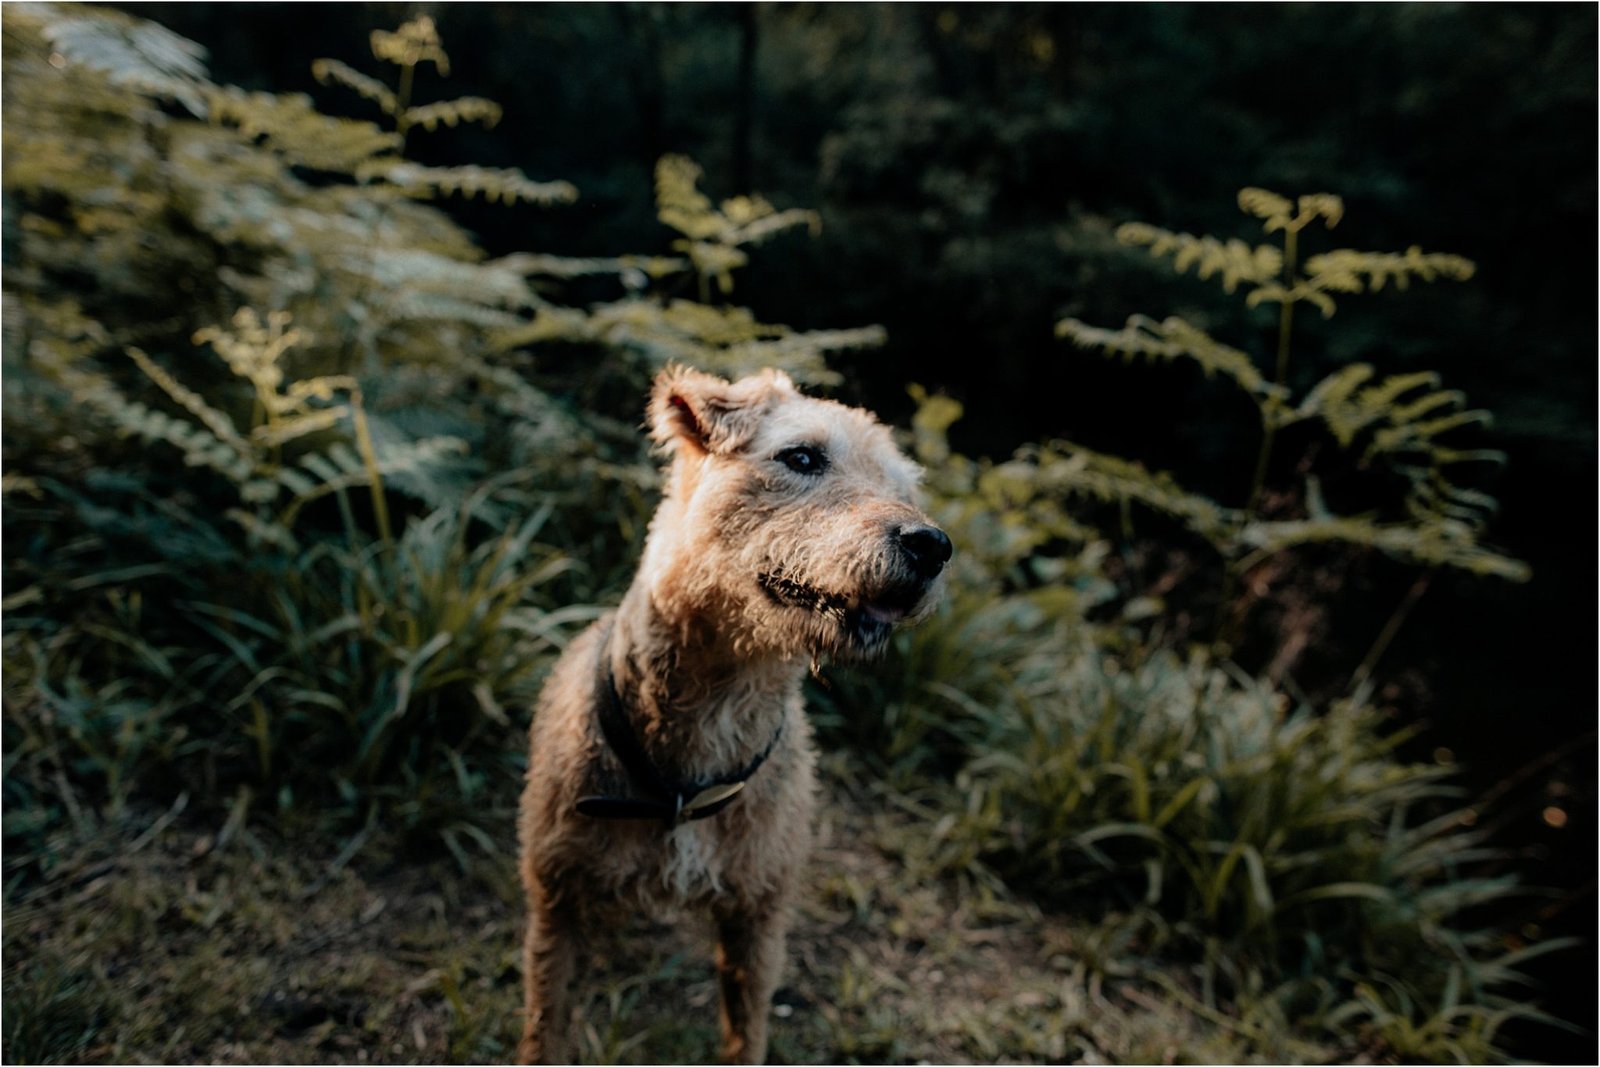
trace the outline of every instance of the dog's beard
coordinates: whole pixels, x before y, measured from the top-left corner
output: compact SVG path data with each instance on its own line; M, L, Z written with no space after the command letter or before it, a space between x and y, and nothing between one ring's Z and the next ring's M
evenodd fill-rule
M804 613L802 641L805 648L814 655L824 653L859 659L871 659L884 653L896 624L911 616L928 590L923 584L897 586L871 596L850 596L821 589L778 570L760 572L756 580L769 599L784 611Z

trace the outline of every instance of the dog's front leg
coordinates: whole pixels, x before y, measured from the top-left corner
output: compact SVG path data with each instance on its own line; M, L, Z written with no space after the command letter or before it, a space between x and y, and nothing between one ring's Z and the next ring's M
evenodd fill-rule
M570 988L575 968L576 946L573 939L577 921L566 909L556 907L543 900L531 899L528 927L524 945L525 1017L523 1034L517 1050L517 1062L521 1064L555 1064L572 1062L567 1042L570 1019Z
M769 1008L782 970L789 911L785 900L766 900L753 905L744 903L716 908L715 914L718 934L717 967L721 996L722 1061L732 1064L761 1064L766 1058Z

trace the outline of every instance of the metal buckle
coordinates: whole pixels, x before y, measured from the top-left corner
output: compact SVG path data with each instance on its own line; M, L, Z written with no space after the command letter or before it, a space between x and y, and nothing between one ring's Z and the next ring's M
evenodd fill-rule
M691 815L728 799L740 792L747 785L745 780L712 786L700 791L685 803L681 803L681 814Z

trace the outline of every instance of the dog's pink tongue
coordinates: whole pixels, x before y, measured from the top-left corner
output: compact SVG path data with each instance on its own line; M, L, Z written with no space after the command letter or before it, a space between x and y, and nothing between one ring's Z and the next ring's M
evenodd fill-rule
M890 624L897 622L904 618L907 613L903 608L868 603L863 605L862 612L868 618L879 623Z

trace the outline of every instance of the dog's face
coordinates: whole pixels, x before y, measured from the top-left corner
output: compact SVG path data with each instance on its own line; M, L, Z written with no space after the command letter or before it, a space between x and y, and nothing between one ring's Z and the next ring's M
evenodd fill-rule
M920 469L895 447L888 431L866 411L802 395L783 373L770 371L734 383L685 369L668 369L657 378L650 402L652 436L673 455L666 497L653 523L645 564L658 606L681 618L726 618L729 635L746 649L793 655L869 656L883 650L894 627L919 620L933 610L941 590L943 568L951 553L951 542L916 506Z

